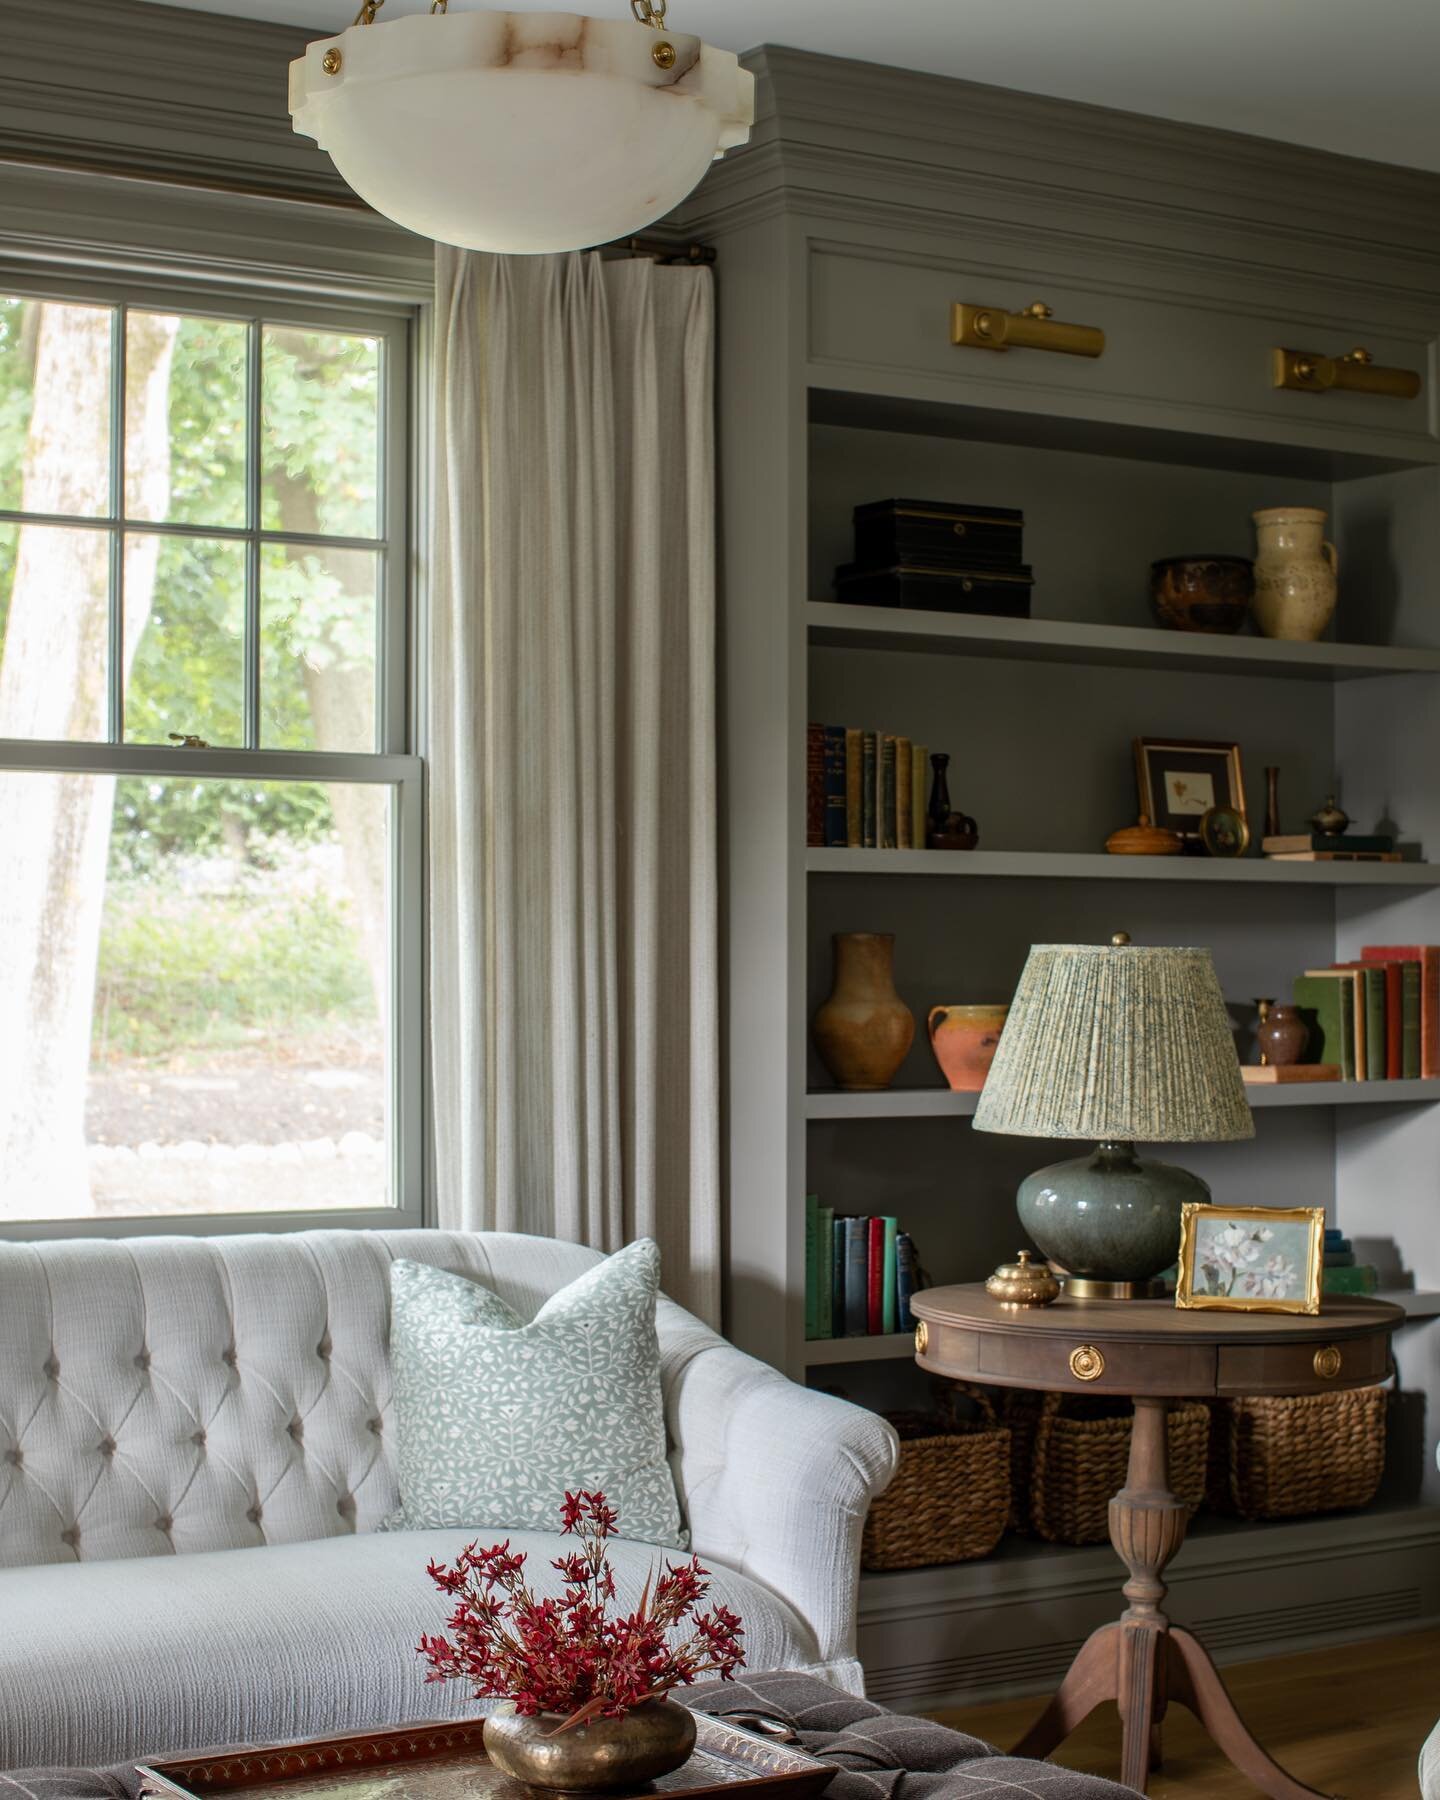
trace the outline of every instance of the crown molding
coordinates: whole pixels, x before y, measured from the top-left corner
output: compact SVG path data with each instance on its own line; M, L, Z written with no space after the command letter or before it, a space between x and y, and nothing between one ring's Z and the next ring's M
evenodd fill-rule
M253 187L264 193L359 205L324 152L292 131L287 106L288 66L313 36L301 29L127 0L6 0L5 56L0 65L0 157L61 167L100 169L208 186Z
M1193 250L1201 234L1238 263L1268 262L1278 270L1289 260L1306 273L1335 273L1349 255L1365 258L1364 278L1420 298L1440 294L1440 174L1395 167L1267 140L946 78L766 45L743 59L757 76L757 123L749 146L730 152L681 211L689 231L754 204L757 187L780 182L798 211L847 203L883 208L892 222L1022 224L1027 231L1060 231L1075 236Z

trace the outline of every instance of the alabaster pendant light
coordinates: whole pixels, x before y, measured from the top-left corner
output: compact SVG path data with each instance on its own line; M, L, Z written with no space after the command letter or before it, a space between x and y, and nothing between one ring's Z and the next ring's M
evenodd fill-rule
M365 0L354 24L337 37L314 42L291 67L290 108L296 132L315 138L353 189L381 214L426 237L465 248L508 253L547 253L587 248L632 235L670 211L697 185L712 159L747 139L754 115L754 78L732 55L665 27L665 0L631 0L634 19L603 20L574 14L447 10L447 0L435 0L429 13L376 22L383 0Z

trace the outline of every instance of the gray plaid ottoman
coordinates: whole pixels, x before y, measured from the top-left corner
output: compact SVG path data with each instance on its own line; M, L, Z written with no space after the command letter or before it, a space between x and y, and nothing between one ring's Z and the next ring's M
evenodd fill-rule
M790 1729L801 1748L834 1766L836 1771L823 1800L1134 1800L1136 1790L1039 1762L1010 1757L979 1740L937 1724L891 1712L806 1675L774 1672L731 1683L705 1683L681 1695L692 1708L720 1717L758 1715ZM0 1800L132 1800L139 1792L133 1768L104 1771L44 1771L0 1774Z

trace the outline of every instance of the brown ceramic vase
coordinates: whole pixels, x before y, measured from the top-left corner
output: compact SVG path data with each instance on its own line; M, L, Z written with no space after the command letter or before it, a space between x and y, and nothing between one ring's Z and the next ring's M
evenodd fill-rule
M934 1007L928 1015L928 1029L932 1049L952 1092L980 1092L995 1054L1009 1009L1007 1005L956 1005Z
M1309 1035L1308 1027L1298 1008L1290 1004L1271 1003L1263 1012L1256 1034L1263 1061L1267 1066L1286 1067L1299 1063L1304 1055Z
M894 937L889 934L851 933L834 935L834 975L831 994L814 1016L814 1040L826 1068L841 1089L855 1093L888 1089L914 1040L915 1020L896 992L893 977Z
M633 1791L683 1765L690 1757L696 1738L695 1714L670 1700L646 1701L619 1718L600 1718L571 1730L557 1732L561 1717L549 1713L528 1717L518 1715L512 1702L505 1702L484 1720L484 1746L490 1761L505 1774L530 1787L564 1793L600 1793L621 1789Z

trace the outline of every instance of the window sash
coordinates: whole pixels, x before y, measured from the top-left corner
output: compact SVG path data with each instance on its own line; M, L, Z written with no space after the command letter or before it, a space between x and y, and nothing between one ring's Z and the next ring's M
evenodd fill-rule
M244 661L244 749L257 752L260 743L261 555L272 544L360 550L377 554L376 679L377 754L404 751L410 730L409 667L410 572L407 556L411 451L408 402L414 364L411 308L393 312L336 304L321 306L288 304L283 296L218 290L160 289L119 279L109 289L90 283L37 282L33 274L0 267L0 291L28 300L93 304L113 308L110 379L110 510L104 516L56 515L0 507L0 524L32 524L108 531L111 535L110 574L109 743L123 743L124 541L127 533L242 543L246 547ZM246 525L230 527L131 519L124 516L124 464L127 316L131 310L226 320L247 326ZM262 455L262 331L265 326L375 336L381 344L378 407L377 534L374 538L288 532L261 527L260 510ZM0 739L0 767L5 766L8 740Z
M0 258L0 291L28 299L113 306L110 516L97 519L0 510L0 522L103 529L112 533L111 636L122 620L116 562L122 562L125 531L240 541L249 547L246 628L246 747L197 750L124 744L115 696L124 663L112 642L110 742L78 743L0 738L0 769L165 777L183 773L229 779L385 784L396 790L389 848L392 1018L389 1084L392 1206L382 1209L219 1214L0 1222L0 1241L134 1235L210 1235L218 1233L419 1226L429 1220L430 1169L424 843L424 765L414 751L420 674L414 654L420 611L410 524L422 462L419 435L424 401L416 386L421 357L422 309L404 302L297 297L282 291L212 282L157 283L119 273L99 280L72 279ZM123 518L123 434L113 408L124 401L124 312L130 308L247 322L255 338L263 325L373 335L382 342L379 410L378 535L370 540L261 529L257 493L250 492L247 526L226 528ZM269 542L378 551L376 745L375 752L279 751L258 749L259 558ZM252 490L258 478L259 358L251 351L246 473Z

